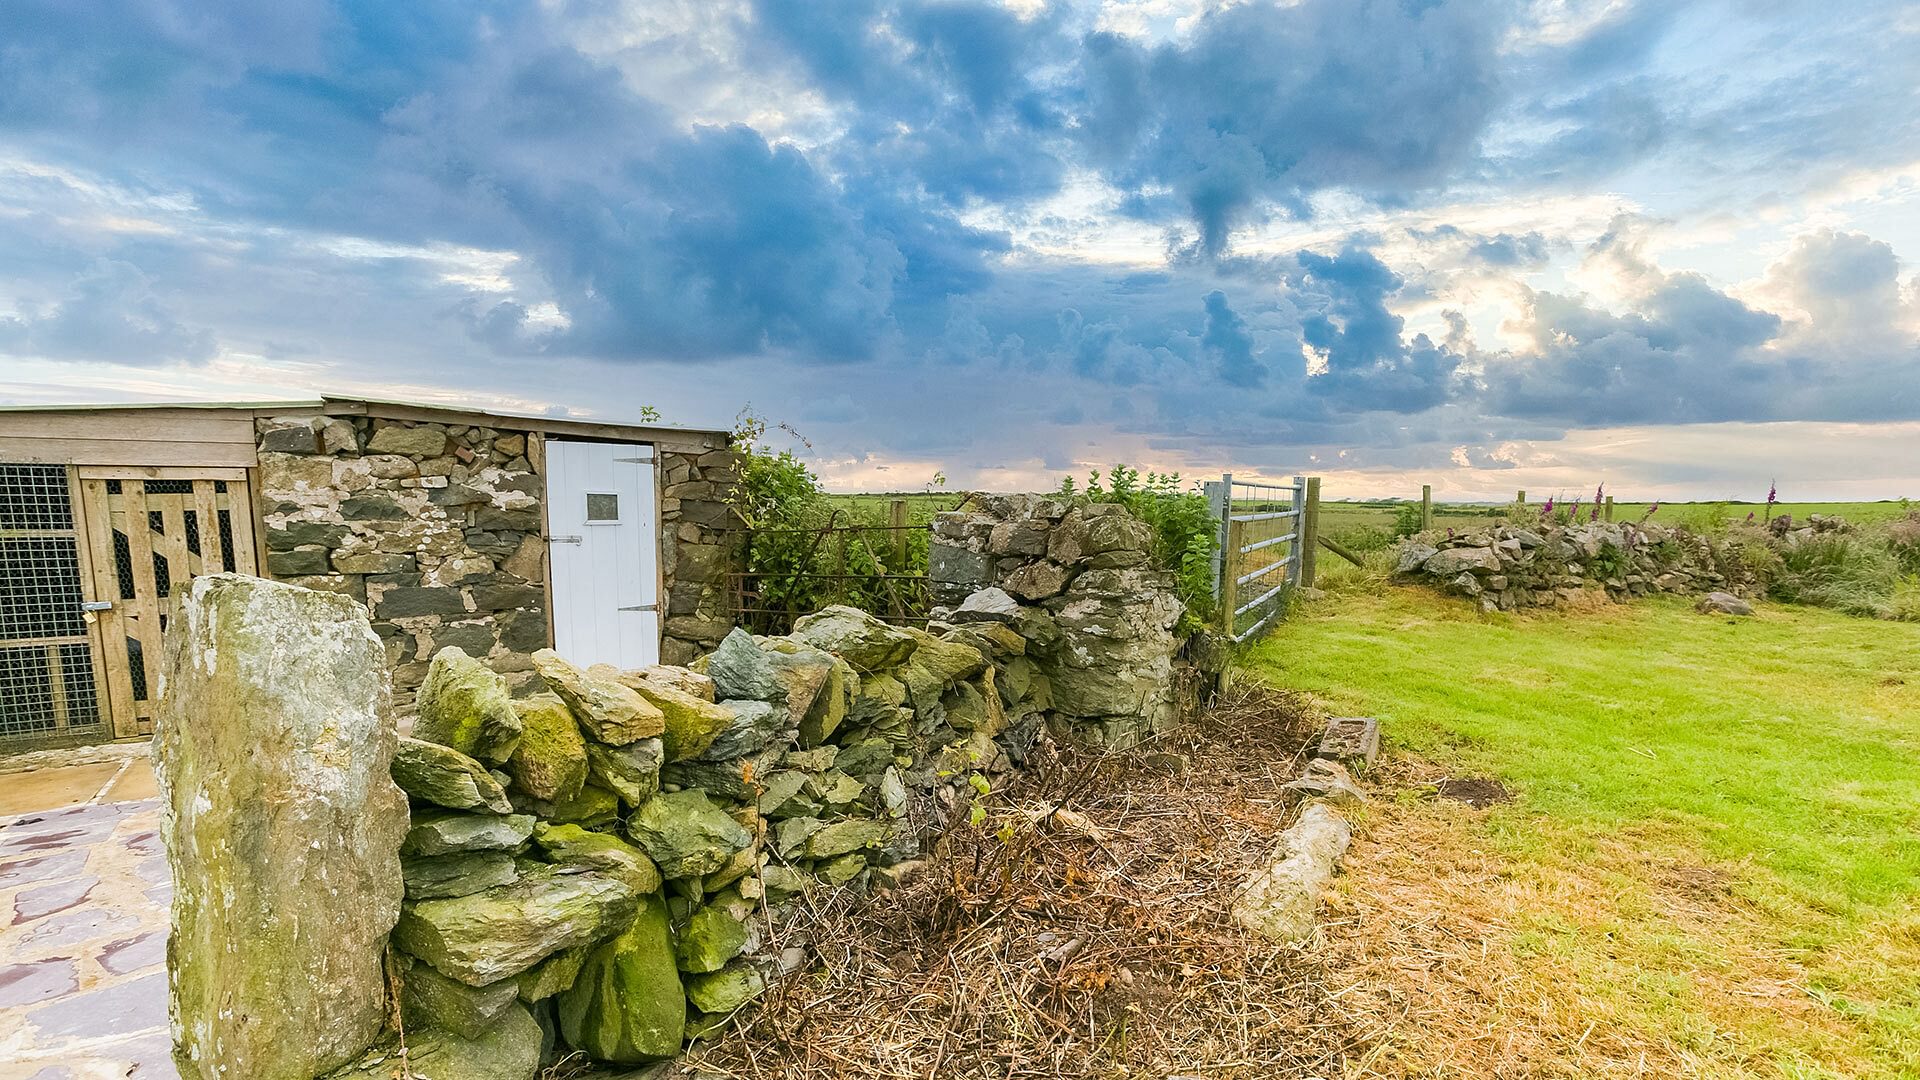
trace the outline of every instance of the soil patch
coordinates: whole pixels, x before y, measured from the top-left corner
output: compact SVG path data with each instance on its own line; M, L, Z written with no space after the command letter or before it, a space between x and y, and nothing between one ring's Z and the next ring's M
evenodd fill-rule
M1501 803L1512 801L1513 795L1497 780L1486 778L1457 778L1447 777L1437 782L1436 791L1439 797L1464 803L1477 809L1483 809Z

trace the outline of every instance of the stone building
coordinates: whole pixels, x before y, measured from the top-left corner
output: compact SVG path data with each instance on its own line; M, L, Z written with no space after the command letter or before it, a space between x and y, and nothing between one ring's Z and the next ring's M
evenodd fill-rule
M520 684L532 679L530 653L551 645L586 663L686 663L717 645L732 625L727 593L734 458L726 431L510 415L428 405L330 397L318 401L250 404L0 408L0 592L9 600L0 614L0 750L127 738L150 731L161 641L173 590L198 574L230 569L345 594L367 606L392 668L396 705L407 708L434 652L454 644Z

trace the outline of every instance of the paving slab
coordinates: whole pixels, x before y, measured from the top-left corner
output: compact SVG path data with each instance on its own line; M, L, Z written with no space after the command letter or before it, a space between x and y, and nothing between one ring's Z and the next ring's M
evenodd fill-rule
M165 959L171 886L159 840L160 806L155 798L75 805L0 816L0 1080L179 1080L171 1061ZM126 779L124 772L101 780L82 796L90 800ZM40 788L43 793L86 787L77 782ZM18 781L18 773L0 779Z

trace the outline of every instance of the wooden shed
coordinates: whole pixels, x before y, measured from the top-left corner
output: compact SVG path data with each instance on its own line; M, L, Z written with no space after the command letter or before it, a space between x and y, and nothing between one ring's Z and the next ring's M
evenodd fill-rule
M732 623L725 585L730 564L734 458L726 431L526 416L422 404L331 397L307 402L0 407L0 751L136 737L149 732L169 599L179 584L203 572L251 573L351 595L366 604L393 667L396 705L407 708L434 652L455 644L523 684L531 679L529 653L551 644L577 662L634 666L691 660L717 643Z

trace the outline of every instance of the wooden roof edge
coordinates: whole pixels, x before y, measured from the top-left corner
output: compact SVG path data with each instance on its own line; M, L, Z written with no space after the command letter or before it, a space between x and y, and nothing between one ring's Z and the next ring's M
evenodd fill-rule
M521 431L645 442L703 440L731 435L726 429L655 423L639 423L512 413L469 407L357 397L329 395L319 399L245 402L154 402L0 405L0 413L72 413L178 409L245 412L256 415L271 415L314 411L326 415L440 422L457 422Z

